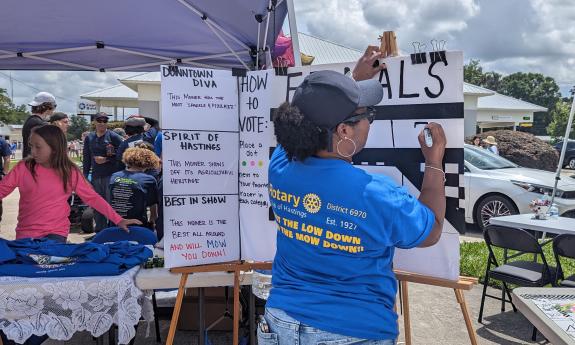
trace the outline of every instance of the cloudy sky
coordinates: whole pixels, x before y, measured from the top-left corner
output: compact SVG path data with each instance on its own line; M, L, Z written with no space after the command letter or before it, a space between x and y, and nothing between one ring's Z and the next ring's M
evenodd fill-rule
M299 31L361 50L368 44L377 44L377 37L383 30L392 30L396 32L401 51L408 54L412 52L411 41L427 42L428 49L432 39L447 41L446 50L463 50L466 60L479 59L485 70L492 70L505 74L521 71L542 73L555 79L565 94L575 83L575 2L570 0L339 0L294 0ZM20 72L12 72L15 104L26 104L39 89L51 91L57 96L60 111L73 112L80 94L117 84L116 78L133 74L80 72ZM0 88L10 89L8 78L9 71L0 71Z

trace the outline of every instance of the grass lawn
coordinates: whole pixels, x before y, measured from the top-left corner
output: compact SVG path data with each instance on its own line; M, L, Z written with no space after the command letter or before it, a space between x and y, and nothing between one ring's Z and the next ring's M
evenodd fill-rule
M488 252L487 245L483 242L465 242L460 245L460 274L463 276L479 277L482 284L487 264ZM561 266L566 277L572 274L575 274L575 260L561 259ZM551 243L549 243L543 247L546 260L550 266L556 266ZM503 259L503 250L495 247L495 253L498 263L502 265ZM514 259L532 260L533 256L532 254L526 254ZM490 285L496 287L501 287L501 282L494 280L490 280ZM517 252L512 251L508 251L508 255L511 255ZM539 257L539 262L541 262Z
M70 157L72 161L78 165L80 165L82 162L82 157ZM21 160L19 159L15 159L17 160L12 159L10 163L10 170Z

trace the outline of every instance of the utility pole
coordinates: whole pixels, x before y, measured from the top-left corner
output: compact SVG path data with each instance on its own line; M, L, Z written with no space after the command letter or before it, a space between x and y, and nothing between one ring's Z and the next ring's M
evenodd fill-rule
M11 96L11 101L14 105L15 104L14 99L13 90L14 92L13 85L13 81L11 73L11 70L9 73L10 82Z

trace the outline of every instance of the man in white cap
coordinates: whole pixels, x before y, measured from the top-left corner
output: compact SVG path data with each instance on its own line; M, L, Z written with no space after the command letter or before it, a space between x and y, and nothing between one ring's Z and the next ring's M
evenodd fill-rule
M32 129L38 126L44 125L48 119L53 113L56 107L56 101L54 96L47 92L39 92L29 104L31 107L31 115L28 117L23 125L22 133L23 137L23 150L22 157L26 158L31 152L29 141Z

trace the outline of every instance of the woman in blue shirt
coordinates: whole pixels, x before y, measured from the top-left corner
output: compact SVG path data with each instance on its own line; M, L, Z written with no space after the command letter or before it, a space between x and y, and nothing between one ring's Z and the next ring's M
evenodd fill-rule
M393 345L398 337L397 316L393 309L397 284L392 269L394 248L426 247L435 244L440 239L445 211L443 160L446 140L441 126L432 122L428 126L433 138L433 147L425 147L423 133L418 137L427 163L419 201L386 176L370 174L352 165L352 156L364 148L375 113L371 107L382 101L383 90L379 81L370 79L386 66L371 67L381 55L376 47L369 47L352 72L358 82L332 70L311 73L296 90L291 104L283 103L274 116L275 134L279 145L272 156L269 169L269 194L278 229L276 254L273 267L272 289L258 331L259 344L356 344Z

